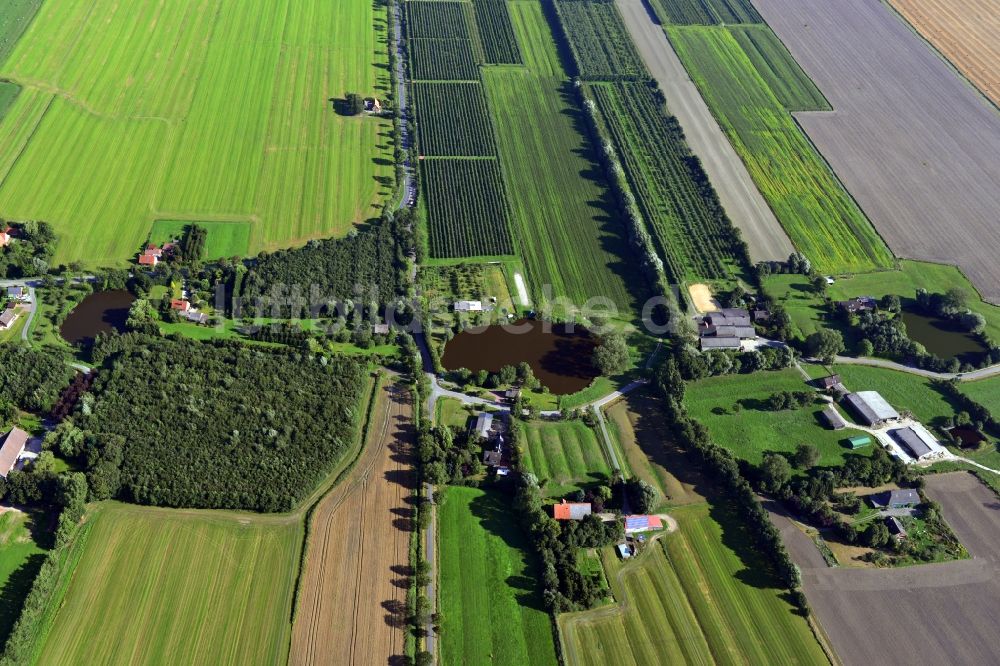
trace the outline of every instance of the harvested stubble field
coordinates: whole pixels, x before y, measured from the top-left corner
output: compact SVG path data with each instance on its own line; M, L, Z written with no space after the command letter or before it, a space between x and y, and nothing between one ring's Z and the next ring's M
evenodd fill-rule
M1000 238L995 229L1000 203L1000 116L994 106L970 86L890 8L873 0L756 0L757 8L836 110L831 113L796 113L797 119L898 256L959 265L989 302L1000 302Z
M158 664L168 657L171 663L252 664L282 664L286 659L290 630L289 621L303 531L299 517L269 516L208 511L165 509L106 503L95 509L73 546L69 560L77 564L62 575L63 598L53 600L43 627L50 627L35 662L41 664Z
M869 221L810 143L728 27L668 27L670 40L705 100L798 250L806 255L819 270L826 272L859 272L892 266L892 255Z
M974 84L996 104L1000 104L1000 0L889 0L890 4L927 40L946 57Z
M294 664L386 664L402 658L406 626L406 600L409 538L412 529L408 499L414 488L411 473L412 405L408 394L390 383L380 390L371 418L367 442L353 469L313 509L294 619L289 663Z
M339 116L329 101L351 89L370 94L387 90L388 74L375 66L387 60L385 10L365 0L332 3L315 0L250 0L235 3L211 0L154 1L68 0L45 3L1 69L0 76L25 87L0 127L0 216L50 221L61 238L54 261L104 264L126 262L143 242L154 219L223 219L253 222L251 252L341 233L378 213L378 204L392 182L391 147L382 137L391 127L387 119Z
M971 554L973 559L891 569L827 568L813 541L785 518L775 519L791 556L802 572L803 586L811 607L845 666L895 663L976 665L1000 662L1000 644L995 639L995 618L1000 612L1000 511L996 495L967 471L926 476L926 495L941 505L942 515ZM899 618L926 618L930 624L924 631L914 631L911 622L900 622Z
M560 615L559 620L566 662L573 666L742 663L763 664L828 664L805 619L795 613L781 589L777 587L731 510L703 504L678 509L672 513L680 529L649 544L638 558L622 564L611 547L602 550L602 560L617 604L591 611Z

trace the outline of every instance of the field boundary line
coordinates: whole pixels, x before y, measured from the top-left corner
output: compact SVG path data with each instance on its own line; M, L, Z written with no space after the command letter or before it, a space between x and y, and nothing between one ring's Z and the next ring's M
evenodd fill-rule
M55 99L53 94L44 110L40 115L37 121L15 157L10 163L10 165L6 172L0 178L0 188L4 185L8 177L15 169L17 164L20 160L27 150L44 119L47 115Z

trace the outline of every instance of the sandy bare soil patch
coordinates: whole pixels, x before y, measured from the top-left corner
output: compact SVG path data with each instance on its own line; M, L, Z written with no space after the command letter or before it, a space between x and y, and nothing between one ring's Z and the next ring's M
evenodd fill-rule
M290 664L367 664L382 666L402 657L405 633L405 601L408 567L408 543L412 526L408 501L412 493L411 461L413 436L412 409L409 396L396 386L388 383L379 393L365 447L353 470L318 503L310 519L308 543L294 620Z
M792 243L757 188L743 162L737 154L678 58L661 26L654 21L642 0L615 0L626 26L646 66L657 81L666 98L669 110L677 119L694 154L698 156L729 218L741 231L753 261L784 260L795 250Z
M1000 236L996 229L1000 196L1000 118L996 108L963 79L889 7L875 0L755 0L756 7L825 95L836 111L795 114L798 120L897 256L959 265L987 300L1000 303Z
M889 0L892 6L926 39L946 57L974 84L995 103L1000 105L1000 0Z
M842 661L847 665L896 664L980 664L1000 662L1000 644L995 639L994 618L1000 615L1000 503L995 495L972 475L960 472L927 477L926 495L941 504L944 517L973 557L968 560L892 569L827 568L811 540L784 517L772 513L772 518L780 529L791 557L802 570L803 585L811 606Z
M711 289L708 285L699 283L688 286L688 291L695 308L702 313L718 310L719 305L712 295Z

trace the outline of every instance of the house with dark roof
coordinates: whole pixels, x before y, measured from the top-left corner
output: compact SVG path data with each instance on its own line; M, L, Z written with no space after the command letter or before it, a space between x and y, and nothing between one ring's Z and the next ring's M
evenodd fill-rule
M833 374L813 381L819 389L830 389L842 384L842 380L839 374Z
M911 508L916 506L922 502L918 492L913 489L897 489L880 493L869 496L871 502L876 508L897 509Z
M503 454L501 450L497 449L489 449L483 452L483 464L489 467L500 467L503 463Z
M581 520L592 513L592 504L588 502L578 503L573 503L562 500L562 502L553 506L553 517L557 520Z
M876 310L877 304L876 299L870 296L862 296L848 300L836 302L837 307L846 312L851 314L866 311Z
M716 350L737 350L741 349L741 342L739 338L735 337L702 337L699 341L701 351Z

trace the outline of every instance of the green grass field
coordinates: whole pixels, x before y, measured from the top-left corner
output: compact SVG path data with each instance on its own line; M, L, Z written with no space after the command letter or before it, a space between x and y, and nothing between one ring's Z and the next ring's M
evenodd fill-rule
M8 110L13 104L19 94L21 89L18 85L0 80L0 120L1 122Z
M765 25L731 27L730 31L767 84L785 108L790 111L807 111L832 110L828 102L813 82L794 59L790 53L771 29Z
M0 65L4 62L10 54L20 37L30 24L42 3L42 0L5 0L0 7Z
M535 474L540 482L546 480L545 493L550 496L561 496L578 489L596 485L610 485L611 471L597 433L581 421L542 422L527 423L524 428L524 447L522 463L526 470Z
M150 235L150 241L159 244L181 238L185 225L196 224L205 228L207 232L205 247L204 259L212 260L237 256L243 256L248 253L251 233L251 224L247 222L182 221L170 220L156 220L153 225Z
M640 557L623 564L609 547L601 552L611 588L619 605L587 612L561 615L559 621L567 663L577 666L740 663L753 664L813 664L828 663L806 620L797 614L769 575L766 565L753 550L736 516L718 506L701 504L673 511L680 529L650 545Z
M668 35L692 79L747 167L753 179L797 248L807 256L819 270L826 272L860 271L892 267L893 256L862 212L769 87L737 40L727 28L669 27Z
M627 244L624 225L615 215L611 196L589 144L583 135L585 121L570 97L574 94L539 2L524 0L508 4L526 68L492 67L482 69L482 77L494 118L504 179L512 208L516 250L521 254L527 270L526 281L536 304L542 300L544 285L551 285L551 296L570 298L578 308L590 297L603 296L612 300L623 318L632 320L637 289L642 293L645 278L633 269L632 250Z
M436 424L449 426L461 430L466 429L469 425L469 421L471 417L471 413L465 409L463 403L453 398L442 397L437 400L435 407L435 420Z
M554 666L557 662L550 618L543 608L537 581L538 572L529 552L529 545L510 511L508 498L496 492L464 487L449 487L444 492L444 500L439 509L439 607L443 617L439 639L440 661L444 664L476 664Z
M374 217L393 184L389 119L339 116L329 101L351 91L383 96L388 89L386 41L385 10L363 0L332 3L315 0L250 0L233 4L215 0L137 0L126 5L109 0L63 0L45 4L0 71L0 76L25 87L0 126L0 216L50 221L61 238L55 262L81 261L89 265L123 263L135 253L155 219L199 219L252 222L251 252L301 243L309 239L345 233L353 224Z
M257 517L247 514L156 509L111 503L100 505L92 515L89 533L72 546L83 550L43 644L38 663L85 663L126 664L161 663L167 654L173 663L212 663L216 664L281 663L287 658L291 605L304 529L298 519Z
M40 522L46 520L43 514L28 514L14 510L0 513L0 590L0 642L5 642L19 615L24 600L30 589L35 576L42 563L45 551L32 535L31 521Z
M913 299L919 287L939 294L956 287L966 293L969 308L983 315L987 322L986 333L992 340L1000 340L1000 307L982 301L977 291L960 270L954 266L907 260L900 260L898 270L849 275L837 278L834 285L829 286L827 293L832 300L843 300L867 294L876 298L893 293L904 299ZM765 291L784 305L804 337L821 325L826 311L822 298L812 293L808 286L808 278L800 275L772 275L764 280Z
M705 425L716 443L731 450L735 456L754 464L760 464L764 453L770 451L792 453L799 444L814 444L821 453L817 466L839 466L850 451L844 444L846 438L859 433L850 429L838 431L827 430L820 417L823 406L817 403L798 410L767 411L761 403L776 392L811 390L796 369L779 371L718 377L692 382L688 385L685 402L693 417ZM858 387L848 383L848 388L860 390L867 387ZM861 455L870 455L870 449L861 449Z

